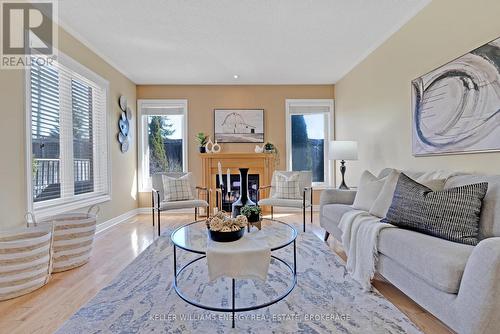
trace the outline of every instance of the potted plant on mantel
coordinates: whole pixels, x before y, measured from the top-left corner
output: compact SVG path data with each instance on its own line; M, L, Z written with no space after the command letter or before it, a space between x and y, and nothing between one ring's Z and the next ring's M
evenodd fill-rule
M196 139L199 145L199 152L202 153L206 153L206 149L205 145L206 145L208 139L208 135L204 134L203 132L199 132L196 136Z
M270 142L266 142L263 147L263 151L264 153L273 154L273 155L275 159L275 166L278 166L279 164L279 153L277 148L274 144Z

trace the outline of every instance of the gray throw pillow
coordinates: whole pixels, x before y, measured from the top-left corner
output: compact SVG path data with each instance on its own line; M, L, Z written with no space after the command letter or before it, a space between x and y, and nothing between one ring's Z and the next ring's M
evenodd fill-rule
M405 228L463 244L476 245L479 241L479 224L482 202L488 188L487 182L473 184L437 191L433 191L429 188L411 179L402 172L398 180L391 206L382 222Z

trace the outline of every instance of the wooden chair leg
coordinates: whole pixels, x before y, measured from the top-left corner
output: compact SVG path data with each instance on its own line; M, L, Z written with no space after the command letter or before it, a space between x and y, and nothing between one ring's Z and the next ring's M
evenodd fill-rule
M326 231L325 230L324 239L325 243L329 237L330 233Z

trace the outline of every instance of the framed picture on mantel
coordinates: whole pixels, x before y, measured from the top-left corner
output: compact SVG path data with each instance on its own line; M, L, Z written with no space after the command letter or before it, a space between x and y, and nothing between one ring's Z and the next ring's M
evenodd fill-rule
M214 138L220 143L264 143L264 109L214 109Z

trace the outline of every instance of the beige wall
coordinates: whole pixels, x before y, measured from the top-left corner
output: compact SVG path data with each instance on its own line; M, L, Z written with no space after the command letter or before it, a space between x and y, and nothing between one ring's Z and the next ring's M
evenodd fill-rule
M361 171L368 169L377 172L384 167L389 166L422 170L445 169L491 173L499 173L500 153L470 154L447 156L422 157L416 158L412 156L411 145L411 100L410 81L415 78L491 40L500 36L500 1L496 0L439 0L432 2L346 76L336 84L336 139L359 140L359 162L349 162L347 178L350 184L357 184Z
M0 98L1 104L0 141L1 145L0 152L0 228L15 226L24 224L24 215L27 209L25 158L25 75L23 70L0 70ZM100 223L124 213L137 207L136 172L137 153L135 142L131 146L129 152L125 154L120 153L116 138L117 130L117 122L120 111L116 102L121 94L127 97L135 113L136 106L136 85L63 30L59 28L59 49L63 52L109 81L110 85L109 133L110 147L110 156L112 167L112 201L101 204Z
M205 85L178 85L156 86L139 86L137 88L137 99L188 99L188 125L189 129L188 166L198 180L201 180L201 163L198 154L198 148L194 138L195 134L201 131L213 136L213 108L263 108L265 115L265 141L270 141L276 145L280 153L280 169L286 168L285 157L285 99L312 98L334 98L334 85L328 85ZM222 152L253 152L255 144L240 144L228 143L222 145ZM140 206L150 206L150 193L140 193Z

